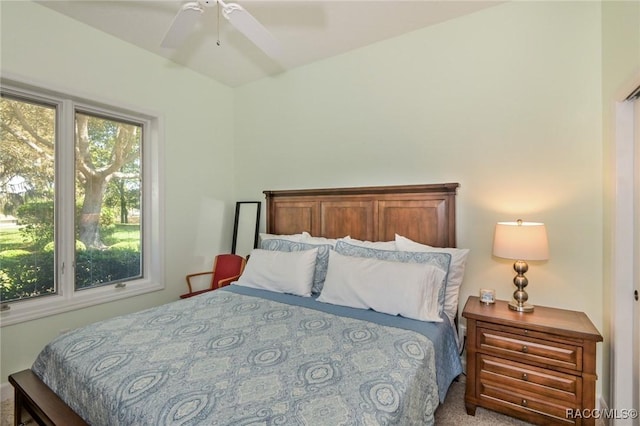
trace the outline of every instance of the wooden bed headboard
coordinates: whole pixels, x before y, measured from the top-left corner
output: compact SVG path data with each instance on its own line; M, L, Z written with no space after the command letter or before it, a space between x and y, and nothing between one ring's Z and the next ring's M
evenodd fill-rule
M396 233L414 241L438 247L456 247L456 230L455 197L459 183L440 184L391 186L288 190L264 191L267 202L267 233L276 234L293 234L308 231L311 235L332 238L348 236L359 240L378 241L393 241Z

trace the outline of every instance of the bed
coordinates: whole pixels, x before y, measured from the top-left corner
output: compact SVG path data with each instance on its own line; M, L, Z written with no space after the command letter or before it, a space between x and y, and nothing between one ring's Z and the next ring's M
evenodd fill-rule
M9 376L15 391L16 425L27 413L41 424L148 425L304 424L378 424L429 425L451 382L462 372L452 307L458 305L444 289L453 277L449 270L455 243L455 196L459 184L451 184L267 191L267 227L259 249L253 251L239 283L202 295L89 325L57 337L43 349L31 368ZM416 288L428 292L429 303L413 303ZM434 246L443 250L399 251L401 243L413 247ZM362 293L363 276L371 286ZM352 306L353 294L364 306ZM390 285L402 290L387 292ZM414 281L420 286L403 286Z

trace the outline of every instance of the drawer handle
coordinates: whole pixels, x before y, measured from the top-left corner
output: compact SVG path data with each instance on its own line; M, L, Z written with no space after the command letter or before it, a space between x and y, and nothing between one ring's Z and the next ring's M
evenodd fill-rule
M524 331L525 336L526 334L527 336L529 332L526 328Z
M528 381L528 377L527 373L523 373L522 378L522 380L527 381Z
M527 407L528 405L528 403L526 399L523 399L521 404L523 407Z
M528 353L528 346L524 345L522 348L522 352L524 353Z

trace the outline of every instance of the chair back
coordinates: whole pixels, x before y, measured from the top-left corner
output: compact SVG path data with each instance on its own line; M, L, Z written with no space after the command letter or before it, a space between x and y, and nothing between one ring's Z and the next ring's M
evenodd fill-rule
M214 271L210 288L215 289L219 288L219 281L230 278L241 274L244 268L245 263L245 259L241 256L233 254L220 254L215 257L214 264Z

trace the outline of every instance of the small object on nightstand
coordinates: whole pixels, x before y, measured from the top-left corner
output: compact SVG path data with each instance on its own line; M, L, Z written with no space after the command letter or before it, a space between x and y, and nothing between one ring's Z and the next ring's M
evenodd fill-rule
M480 301L485 304L491 304L495 303L495 290L491 289L480 289Z
M475 415L476 407L482 407L516 417L535 424L573 424L585 426L592 426L596 423L594 417L571 418L571 413L592 411L595 407L596 357L596 343L602 341L602 337L585 313L541 306L537 306L535 312L526 315L510 309L506 301L497 300L491 305L482 304L478 297L472 296L467 301L462 314L467 321L467 350L465 403L467 414Z

